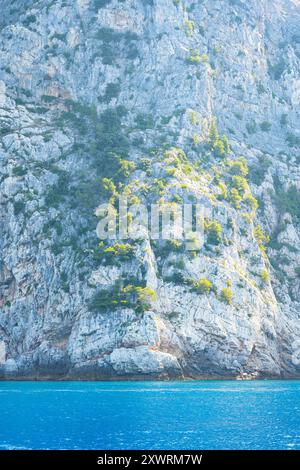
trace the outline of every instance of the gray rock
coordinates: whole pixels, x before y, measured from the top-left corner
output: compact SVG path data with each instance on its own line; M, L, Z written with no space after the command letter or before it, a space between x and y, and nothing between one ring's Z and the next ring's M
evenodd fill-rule
M4 0L2 4L0 49L0 377L128 378L209 377L237 377L242 378L299 376L300 366L293 359L300 334L299 215L287 191L294 186L300 190L299 148L299 2L291 0L268 0L228 1L196 0L189 9L184 1L160 0L145 2L136 0L110 1L98 9L94 0L15 1L12 9L11 2ZM134 258L107 265L98 258L95 209L104 200L100 194L99 171L105 163L105 140L101 131L101 114L111 108L120 115L126 109L117 132L120 145L122 132L130 142L128 157L138 166L128 179L132 194L142 198L146 187L151 202L151 191L161 177L167 181L161 197L170 202L176 194L186 202L196 197L222 226L222 245L203 248L193 256L188 251L167 253L151 242L147 233L142 241L136 242ZM222 161L205 147L210 126L215 117L220 134L229 136L232 159L244 154L250 167L250 189L260 202L258 213L249 220L228 201L221 200L214 166L225 171ZM90 307L96 292L113 287L120 278L132 279L156 291L156 299L144 313L131 306L110 308L105 312ZM171 175L166 173L167 161L161 158L165 148L181 147L194 167L191 172L181 169ZM255 238L254 229L259 223L272 238L265 255ZM206 277L214 284L214 290L203 295L193 289L190 283ZM227 304L221 297L224 288L232 289L233 300ZM144 157L150 158L150 173L138 167ZM270 271L270 279L261 280L264 271Z

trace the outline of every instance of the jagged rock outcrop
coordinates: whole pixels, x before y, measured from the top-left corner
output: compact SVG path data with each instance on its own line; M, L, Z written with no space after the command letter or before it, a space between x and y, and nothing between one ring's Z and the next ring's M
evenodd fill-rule
M253 0L196 0L192 2L165 0L55 0L25 1L3 1L0 40L0 377L109 378L235 377L245 373L253 377L299 376L298 353L300 334L300 223L299 109L300 1L294 0ZM210 215L204 218L205 244L200 250L187 250L186 242L151 241L149 233L139 239L98 245L96 208L108 199L114 204L124 193L132 203L161 201L170 205L199 201Z

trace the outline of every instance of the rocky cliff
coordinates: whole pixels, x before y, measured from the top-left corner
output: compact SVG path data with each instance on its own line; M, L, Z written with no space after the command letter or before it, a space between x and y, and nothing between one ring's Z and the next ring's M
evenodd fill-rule
M107 378L235 377L247 374L253 377L280 377L299 376L298 351L300 344L300 152L299 112L300 94L300 0L30 0L1 1L0 47L0 377ZM161 202L170 206L198 200L210 215L203 219L205 239L201 249L188 250L184 240L153 241L148 233L136 240L107 241L100 244L96 234L97 206L108 199L116 207L117 196L125 194L131 204Z

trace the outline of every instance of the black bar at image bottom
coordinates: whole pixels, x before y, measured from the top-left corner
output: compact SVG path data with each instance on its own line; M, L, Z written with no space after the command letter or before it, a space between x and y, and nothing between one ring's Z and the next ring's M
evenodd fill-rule
M138 450L140 451L96 451L65 450L58 451L54 450L36 451L21 451L0 451L0 467L3 469L5 464L9 465L18 464L16 465L34 464L39 466L44 464L51 465L61 464L89 466L90 467L107 468L115 466L126 469L137 468L141 466L150 466L183 467L189 465L196 467L210 467L216 465L230 465L230 467L239 467L243 465L268 464L279 464L290 465L299 464L300 460L300 455L298 451L282 451L278 450L274 451L212 451L208 450L202 451L191 450L183 451L184 450L176 451L172 450L156 451Z

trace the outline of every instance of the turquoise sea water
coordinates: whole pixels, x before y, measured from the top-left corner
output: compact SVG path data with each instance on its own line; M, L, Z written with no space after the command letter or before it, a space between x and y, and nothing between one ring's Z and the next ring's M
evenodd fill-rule
M0 449L183 449L300 449L300 381L263 381L245 382L223 381L183 382L0 382Z

